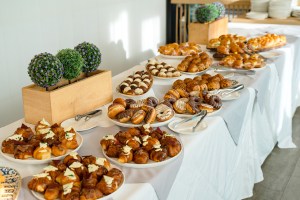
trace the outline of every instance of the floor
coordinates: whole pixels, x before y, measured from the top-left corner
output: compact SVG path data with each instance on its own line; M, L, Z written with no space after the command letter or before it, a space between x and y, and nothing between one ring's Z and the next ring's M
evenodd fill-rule
M275 147L264 163L262 167L264 176L264 180L262 182L255 184L253 194L254 192L254 196L245 200L298 200L300 199L300 108L298 108L294 116L293 121L293 141L299 148L293 149L280 149L277 147Z

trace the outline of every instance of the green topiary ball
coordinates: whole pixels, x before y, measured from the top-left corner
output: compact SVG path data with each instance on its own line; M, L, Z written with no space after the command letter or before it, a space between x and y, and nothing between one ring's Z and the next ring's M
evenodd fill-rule
M66 79L70 80L75 78L79 76L82 70L83 64L84 66L84 61L82 57L79 52L73 49L63 49L59 51L56 56L60 61L62 63L64 71L63 73L63 77Z
M205 23L213 21L217 18L218 18L219 14L218 15L218 10L214 4L206 4L200 7L196 10L196 16L197 20L201 23Z
M37 85L41 87L46 88L54 85L59 82L59 81L62 77L63 73L63 66L59 59L49 53L42 53L35 56L34 57L31 61L28 68L28 73L32 81Z
M82 69L82 71L86 73L91 72L97 69L101 62L101 54L99 49L93 44L86 42L82 42L84 43L78 44L75 48L75 50L79 52L84 60L84 65Z
M220 2L215 2L211 4L215 5L218 10L219 17L217 17L217 19L221 18L225 16L225 6Z

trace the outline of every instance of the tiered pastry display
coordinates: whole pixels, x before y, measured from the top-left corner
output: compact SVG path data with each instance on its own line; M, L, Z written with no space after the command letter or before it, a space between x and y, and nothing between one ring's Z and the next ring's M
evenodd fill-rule
M219 65L227 67L238 68L251 69L256 68L260 68L265 66L265 63L263 58L258 54L254 54L250 55L246 54L232 54L222 59L219 63Z
M174 43L169 44L162 46L160 46L158 50L162 55L175 56L185 56L195 54L197 54L201 52L201 46L195 43L191 43L185 42L187 43L180 43L182 44Z
M164 62L159 62L155 60L149 60L147 64L146 63L146 68L154 77L167 78L172 78L181 76L181 73L173 67L171 65L167 64Z
M202 110L207 110L208 112L212 112L217 110L221 108L222 104L221 99L217 96L208 94L207 90L213 90L225 88L229 87L233 85L233 81L225 78L220 74L213 76L209 74L203 74L202 76L198 76L193 79L189 78L182 80L177 80L173 83L172 88L165 94L163 103L170 107L174 109L177 114L194 114L198 113Z
M148 90L152 87L153 79L150 73L146 71L137 71L132 75L128 76L123 82L121 82L117 89L119 90L119 92L123 94L132 96L145 94Z
M164 161L170 157L174 157L178 155L181 151L182 147L180 142L174 136L163 131L158 128L154 129L148 124L146 124L141 127L137 128L130 128L125 131L120 131L115 135L107 135L99 142L105 154L110 158L114 158L120 163L127 163L146 164L150 162L150 160L156 162L160 162Z
M112 104L108 108L108 117L112 119L117 120L122 123L130 122L135 125L144 123L151 124L157 122L164 122L170 120L174 115L173 110L167 106L163 104L159 104L157 99L153 97L149 97L146 99L135 101L131 99L126 99L118 98L114 100Z
M205 52L203 52L199 54L193 54L195 55L188 56L184 59L182 61L177 67L178 70L182 72L197 73L204 71L209 68L212 64L212 58Z
M48 122L43 119L35 126L35 134L31 128L23 124L16 130L14 134L6 139L2 143L2 152L13 155L15 159L23 159L34 158L40 160L50 159L52 154L55 157L65 155L69 149L72 150L76 149L79 145L76 136L76 131L72 128L64 128L56 124L51 126Z
M229 34L225 34L227 35L222 35L218 38L211 39L208 44L207 47L208 49L212 49L213 50L220 46L226 46L230 44L231 42L240 43L245 43L246 41L246 37L242 36L235 35Z
M76 153L68 154L62 161L52 161L49 166L45 167L42 173L34 175L28 184L28 188L38 194L43 195L44 198L48 200L54 200L58 199L65 200L75 199L86 200L95 200L104 197L113 193L124 183L124 175L119 169L111 167L110 162L106 159L93 156L84 156L82 157Z
M262 36L249 39L247 43L247 46L250 51L254 52L258 52L265 51L281 47L285 45L286 43L286 36L284 35L271 34L267 34Z

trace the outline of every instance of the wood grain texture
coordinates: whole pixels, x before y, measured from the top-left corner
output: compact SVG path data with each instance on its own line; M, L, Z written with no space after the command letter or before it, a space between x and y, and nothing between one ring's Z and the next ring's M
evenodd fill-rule
M28 123L34 124L38 121L44 118L52 124L55 123L59 123L78 114L82 114L93 110L112 101L112 86L111 71L103 71L97 70L96 74L94 75L79 81L52 91L45 91L44 89L34 85L27 86L22 89L23 99L23 104L25 116L25 121Z
M195 43L207 45L209 40L213 38L217 38L221 35L229 33L228 32L228 18L226 17L220 19L210 23L200 24L202 23L190 23L189 26L189 42L195 42Z

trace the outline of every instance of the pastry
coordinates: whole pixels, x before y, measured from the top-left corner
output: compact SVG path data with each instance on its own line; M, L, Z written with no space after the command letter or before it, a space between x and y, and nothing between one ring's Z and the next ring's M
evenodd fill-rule
M167 106L163 104L159 104L155 109L157 114L156 119L158 122L162 122L166 121L170 119L174 116L174 113L172 109Z
M131 122L134 124L140 124L144 120L146 116L146 112L143 110L138 110L138 112L137 110L133 116L132 115Z
M224 79L220 81L220 86L222 89L225 88L231 87L233 84L234 83L230 80L228 79Z
M187 72L194 73L203 71L207 69L211 66L212 62L212 58L209 57L207 53L203 52L202 53L191 56L187 56L177 67L178 70L183 72Z
M154 76L166 78L170 78L177 77L181 76L181 73L173 67L172 66L167 64L163 62L158 62L154 60L149 60L147 64L146 65L146 69Z
M208 103L212 106L213 106L214 109L220 109L222 105L222 101L221 101L220 97L219 97L216 95L211 95L209 99L209 102Z
M186 98L180 98L182 99L178 99L173 105L173 107L176 113L182 114L186 112L188 99Z
M133 161L138 164L146 164L148 162L149 158L149 153L145 150L143 148L139 148L139 149L135 151L133 157Z
M39 147L36 148L33 152L33 156L35 159L42 160L49 159L51 156L51 148L46 145L48 144L44 143L40 143Z
M199 107L201 110L205 110L209 113L210 113L214 111L214 107L210 105L205 103L201 103L199 106Z
M162 46L160 46L158 50L161 54L165 55L178 56L184 56L189 55L196 54L201 52L201 48L200 45L193 43L189 43L185 42L187 43L180 43L182 44L174 43L169 44Z
M125 107L123 105L116 103L111 104L108 108L108 114L109 118L113 119L116 118L117 115L122 112L125 111Z

